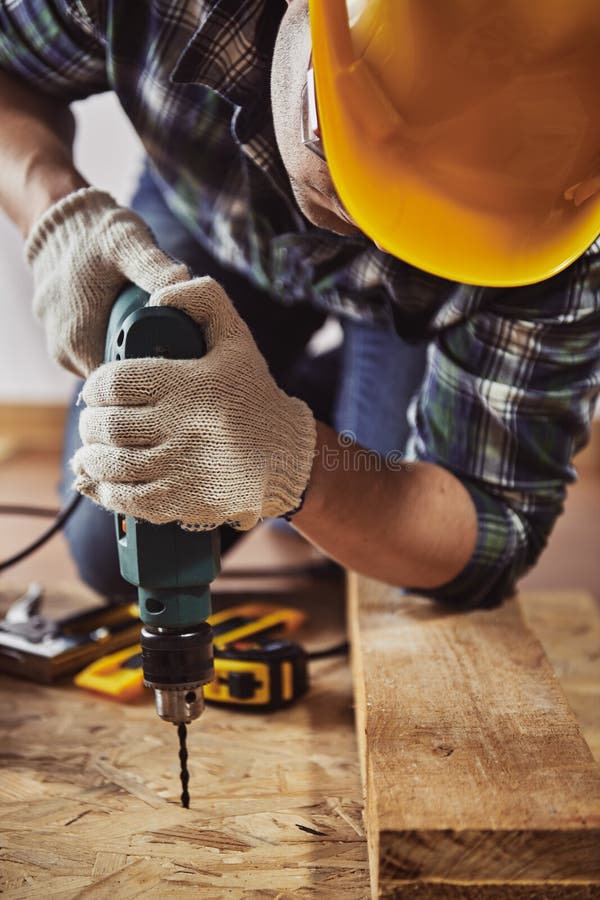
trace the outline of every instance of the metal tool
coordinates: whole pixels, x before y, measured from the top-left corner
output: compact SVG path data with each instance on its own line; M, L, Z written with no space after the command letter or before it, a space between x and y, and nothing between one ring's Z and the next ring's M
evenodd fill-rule
M110 606L103 605L55 619L49 618L43 611L44 590L38 583L32 583L24 595L14 602L0 621L0 671L45 684L51 683L61 677L78 671L99 658L128 646L138 637L139 623L137 606L131 602Z
M138 588L140 618L143 624L141 639L144 683L154 690L158 715L166 721L184 726L200 716L204 707L202 686L213 679L213 656L211 628L206 621L211 611L210 584L220 571L219 535L217 530L196 532L183 530L176 521L158 526L118 513L115 517L119 562L123 577ZM131 284L119 295L112 309L107 331L105 359L111 361L140 357L200 358L206 350L201 329L189 316L173 307L147 307L148 294ZM182 789L187 770L182 761Z

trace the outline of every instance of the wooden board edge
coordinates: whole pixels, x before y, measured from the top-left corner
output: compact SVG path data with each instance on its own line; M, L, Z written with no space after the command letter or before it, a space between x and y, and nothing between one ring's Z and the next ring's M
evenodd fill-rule
M358 589L359 577L355 572L347 571L347 627L350 640L351 654L351 664L353 681L355 724L363 789L363 822L367 840L371 890L373 900L378 897L379 865L379 834L377 830L369 827L369 822L373 819L367 814L374 799L373 791L368 788L369 768L368 749L366 737L366 717L364 713L365 704L356 701L357 693L364 684L364 677L358 625Z
M583 884L579 881L502 883L486 883L415 881L408 881L400 883L391 882L382 884L379 894L379 900L431 900L597 900L600 889L597 884Z
M64 431L68 406L64 404L12 404L2 403L0 407L0 459L6 459L18 452L34 450L48 452L57 452L62 449Z
M474 858L479 854L486 855L486 844L494 851L487 854L488 864L484 874L463 872L457 883L484 885L492 884L517 886L522 883L595 885L600 889L600 814L584 831L576 821L567 826L525 832L489 828L465 831L433 830L414 832L393 832L381 831L379 835L379 886L394 884L400 885L421 879L425 883L454 884L456 879L446 876L436 879L431 871L421 873L421 864L427 869L427 856L434 856L437 850L432 851L427 848L439 847L442 842L453 849L456 854ZM422 860L415 866L415 848ZM529 862L534 858L536 862L533 870Z

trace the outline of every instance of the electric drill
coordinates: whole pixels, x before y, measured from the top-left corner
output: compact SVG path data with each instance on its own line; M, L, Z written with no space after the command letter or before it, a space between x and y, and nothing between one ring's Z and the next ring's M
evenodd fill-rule
M138 587L140 618L143 624L141 639L144 683L154 690L158 715L164 720L179 725L180 740L184 754L185 725L199 717L204 709L203 685L213 680L213 653L211 628L206 621L211 612L210 584L220 572L219 530L193 532L184 530L175 522L157 526L128 515L115 514L120 571L124 578ZM149 295L131 284L120 293L113 307L108 326L105 353L106 362L143 357L199 358L206 350L201 328L186 313L171 307L150 307L146 305Z

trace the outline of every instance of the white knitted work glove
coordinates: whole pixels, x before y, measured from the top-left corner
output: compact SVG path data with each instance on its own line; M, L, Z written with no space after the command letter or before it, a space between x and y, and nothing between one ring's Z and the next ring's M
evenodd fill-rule
M80 432L84 445L72 459L78 490L106 508L158 524L176 520L188 527L208 530L225 523L241 530L249 529L263 516L278 516L297 509L311 474L317 429L312 413L303 401L288 396L277 386L245 323L239 316L222 288L208 276L161 290L152 297L151 305L179 307L203 326L208 353L201 359L179 360L160 358L133 359L101 365L88 379L81 394L87 406L80 416Z
M148 227L138 215L126 208L118 206L110 195L94 188L85 188L70 194L51 207L34 226L25 244L25 255L32 268L34 281L34 312L44 326L50 355L64 367L84 377L102 362L109 314L120 288L129 280L151 294L161 287L190 279L187 267L174 261L158 248Z

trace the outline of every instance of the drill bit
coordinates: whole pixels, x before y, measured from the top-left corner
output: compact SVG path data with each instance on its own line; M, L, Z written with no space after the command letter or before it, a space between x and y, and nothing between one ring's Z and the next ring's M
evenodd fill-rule
M185 723L179 723L178 726L180 770L181 787L182 787L181 799L182 807L189 809L190 797L188 790L189 778L189 772L187 766L188 753L186 745L187 727Z

